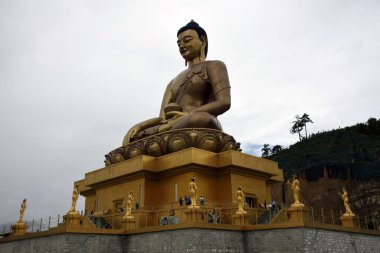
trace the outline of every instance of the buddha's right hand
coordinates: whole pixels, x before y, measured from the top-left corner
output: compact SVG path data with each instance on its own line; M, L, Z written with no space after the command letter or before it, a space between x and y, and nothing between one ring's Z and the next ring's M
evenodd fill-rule
M166 119L175 120L180 118L186 115L188 115L188 113L187 112L175 111L171 111L166 113L165 112L165 117Z
M189 114L187 112L173 111L172 111L165 114L165 119L161 121L161 125L158 131L159 132L167 131L169 130L176 124L183 119L184 115L185 116Z

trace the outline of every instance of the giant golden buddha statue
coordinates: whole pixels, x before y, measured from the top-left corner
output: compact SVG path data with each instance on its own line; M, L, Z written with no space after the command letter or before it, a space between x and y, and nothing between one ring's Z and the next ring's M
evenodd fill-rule
M177 42L180 54L185 60L186 69L177 75L167 86L163 98L159 116L137 124L130 129L125 136L121 147L112 151L106 155L105 164L108 166L140 155L159 156L192 147L219 153L228 150L240 150L240 144L235 141L233 137L223 132L217 117L227 111L231 106L230 87L226 66L220 61L206 61L208 49L208 39L205 30L192 20L192 21L177 31Z
M163 97L160 113L157 118L150 119L137 124L130 129L123 140L123 145L139 139L169 130L187 128L204 128L222 130L221 125L217 118L217 116L227 111L230 107L231 102L230 93L230 88L227 71L223 62L219 61L206 61L208 46L208 41L206 31L192 20L192 21L177 31L177 42L180 53L184 59L188 68L176 76L168 85Z

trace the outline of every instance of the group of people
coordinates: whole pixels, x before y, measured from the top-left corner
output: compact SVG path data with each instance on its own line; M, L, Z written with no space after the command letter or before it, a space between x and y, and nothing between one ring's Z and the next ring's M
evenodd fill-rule
M178 200L179 202L180 207L185 206L190 206L192 203L191 197L187 195L185 195L183 199L181 195ZM201 194L199 201L200 201L200 205L203 206L205 202L204 196L202 195Z
M273 211L275 211L277 207L278 210L281 210L281 206L280 205L276 205L276 203L274 199L270 204L267 204L266 199L262 205L261 205L264 209L268 209L268 208L272 210Z

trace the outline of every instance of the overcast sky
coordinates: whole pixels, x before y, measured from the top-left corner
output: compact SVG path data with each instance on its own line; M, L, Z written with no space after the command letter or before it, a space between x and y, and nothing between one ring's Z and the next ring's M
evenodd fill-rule
M209 41L208 59L224 61L228 69L232 91L232 108L220 117L224 130L242 144L244 152L254 153L265 143L287 146L297 141L297 136L289 133L293 116L307 112L315 123L309 126L309 133L351 125L380 115L380 1L319 0L277 1L182 1L54 0L0 0L0 224L17 221L21 201L25 196L28 202L25 218L30 220L66 213L70 205L73 182L84 177L85 173L102 167L105 154L121 145L124 134L133 124L158 115L163 93L167 83L186 67L176 46L176 31L192 19L207 30ZM83 197L80 197L79 209L83 209Z

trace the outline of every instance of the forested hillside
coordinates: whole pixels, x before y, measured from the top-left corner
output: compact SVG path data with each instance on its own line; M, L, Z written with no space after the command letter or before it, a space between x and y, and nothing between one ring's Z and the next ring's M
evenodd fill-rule
M325 167L329 178L338 179L344 179L365 180L377 177L380 177L380 120L371 117L366 123L359 123L353 126L313 134L289 147L267 157L267 158L279 162L279 167L284 170L285 180L294 174L305 172L306 179L310 181L315 181L324 176L324 169Z

